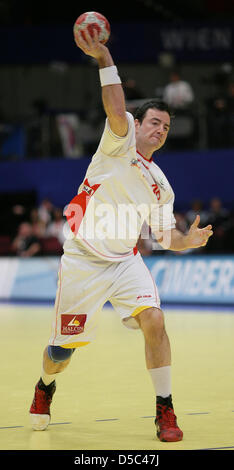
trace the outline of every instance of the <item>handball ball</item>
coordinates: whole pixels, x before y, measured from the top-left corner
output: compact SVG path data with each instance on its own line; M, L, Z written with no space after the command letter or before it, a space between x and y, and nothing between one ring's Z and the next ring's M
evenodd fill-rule
M98 33L98 38L101 43L105 44L109 38L110 34L110 25L107 19L101 14L97 12L87 12L80 15L77 19L74 25L74 33L80 31L85 40L85 37L82 31L88 30L91 36L93 36L93 31L96 29Z

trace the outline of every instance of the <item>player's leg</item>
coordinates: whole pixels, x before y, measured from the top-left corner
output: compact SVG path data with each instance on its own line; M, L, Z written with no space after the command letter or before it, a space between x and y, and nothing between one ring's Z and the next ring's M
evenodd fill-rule
M56 388L56 375L64 370L68 365L71 359L71 357L75 349L73 348L63 348L59 346L49 346L45 348L43 355L43 367L41 376L35 387L34 397L30 409L30 414L32 426L34 430L45 430L49 424L50 420L50 407Z
M79 252L75 257L64 255L62 256L54 312L51 335L49 342L49 346L45 349L43 357L43 368L42 375L39 382L36 386L35 395L30 411L34 429L44 429L48 426L50 419L50 406L55 389L55 379L68 365L71 359L71 356L75 349L88 344L95 338L99 317L100 310L107 300L108 291L109 285L112 285L112 279L106 269L106 264L99 263L97 267L96 258L86 255L82 252L79 257Z
M170 366L171 364L171 352L169 339L165 329L164 316L162 311L158 308L153 307L151 308L147 308L139 313L135 318L139 325L144 335L145 341L145 345L146 365L149 370L156 368Z
M50 345L45 348L43 355L43 366L42 379L45 385L49 385L55 378L56 374L60 373L67 367L70 362L72 353L74 352L74 348L67 349L57 346L50 346Z
M157 435L161 441L180 441L183 437L183 433L178 426L176 417L174 413L172 401L171 378L171 352L169 339L166 332L163 313L160 308L147 308L139 313L135 318L139 325L143 333L145 341L145 349L146 365L151 377L155 391L156 397L156 417L155 422L157 429Z
M157 287L148 269L139 254L126 262L121 263L116 268L116 284L118 287L115 292L115 296L110 300L114 307L121 317L124 325L130 328L141 328L145 341L145 349L146 365L153 382L156 398L156 423L158 427L160 421L161 429L156 433L161 440L181 440L183 433L176 427L176 418L173 411L171 392L171 353L170 344L165 327L164 316L160 306L160 299L158 294ZM164 423L167 429L166 433L161 431ZM170 430L172 420L174 429Z

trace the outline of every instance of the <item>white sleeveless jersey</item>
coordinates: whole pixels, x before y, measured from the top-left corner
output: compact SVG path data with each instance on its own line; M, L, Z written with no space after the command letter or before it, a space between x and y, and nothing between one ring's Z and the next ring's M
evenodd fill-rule
M89 252L103 259L116 262L123 261L136 253L136 246L144 221L150 226L153 233L161 232L175 228L175 219L173 214L174 194L170 184L161 170L152 160L148 162L136 149L134 117L127 112L128 124L128 134L121 138L112 132L107 117L104 131L97 151L94 155L88 168L83 182L78 191L78 195L72 200L65 212L71 230L66 231L67 239L64 244L64 253L69 254L81 253L83 247L85 252Z

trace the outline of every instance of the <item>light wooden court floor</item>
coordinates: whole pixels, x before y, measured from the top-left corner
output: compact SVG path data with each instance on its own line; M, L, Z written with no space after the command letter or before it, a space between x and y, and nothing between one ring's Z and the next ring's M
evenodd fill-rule
M42 351L50 335L51 307L0 305L1 374L0 427L0 449L9 450L87 450L94 449L117 450L132 449L157 450L234 449L234 382L233 378L234 362L234 311L227 311L165 309L166 326L171 342L173 362L173 389L174 405L179 424L184 432L184 440L177 443L161 443L155 438L154 417L154 393L149 375L145 367L143 338L141 332L129 330L122 325L118 317L112 309L105 308L100 317L100 323L96 341L74 353L72 361L67 369L57 378L57 389L52 406L52 419L48 430L41 432L31 430L28 411L32 400L35 384L40 376Z

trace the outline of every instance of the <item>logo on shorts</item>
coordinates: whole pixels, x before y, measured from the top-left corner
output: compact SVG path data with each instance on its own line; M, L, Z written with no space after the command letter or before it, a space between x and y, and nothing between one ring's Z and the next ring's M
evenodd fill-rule
M144 298L152 298L152 295L139 295L138 297L137 295L137 300Z
M84 326L87 318L87 314L80 314L74 315L62 314L61 317L61 334L64 335L76 335L82 333L84 330Z

